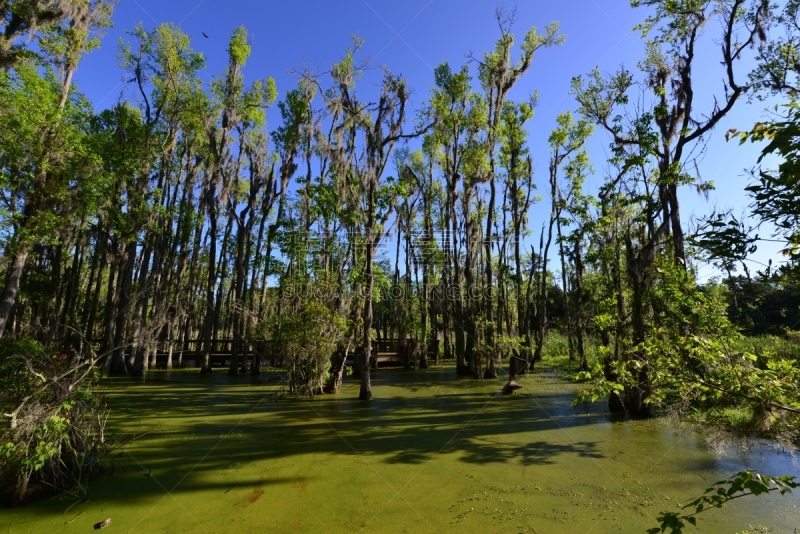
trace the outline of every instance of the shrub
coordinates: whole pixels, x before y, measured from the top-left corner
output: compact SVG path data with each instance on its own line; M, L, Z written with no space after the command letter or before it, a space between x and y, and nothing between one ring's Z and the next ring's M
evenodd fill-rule
M85 492L87 478L100 469L100 457L105 419L103 398L92 387L96 380L94 355L85 358L82 354L67 355L49 351L35 341L27 340L14 342L2 339L0 343L0 445L0 487L6 488L0 496L4 501L19 502L25 498L34 484L40 484L42 488L68 493Z
M273 322L271 339L275 350L286 360L289 370L289 382L290 392L311 397L320 392L328 375L331 363L331 357L346 331L346 321L319 301L309 300L298 305L296 312L278 317Z

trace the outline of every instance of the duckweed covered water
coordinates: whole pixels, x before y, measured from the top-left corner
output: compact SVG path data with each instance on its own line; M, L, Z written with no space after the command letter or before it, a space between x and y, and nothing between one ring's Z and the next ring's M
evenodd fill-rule
M308 401L271 400L280 387L274 372L261 381L218 373L205 377L183 371L150 373L145 384L124 379L108 380L109 426L117 437L138 437L107 460L108 472L90 484L90 499L77 505L74 498L43 500L24 507L0 511L0 532L88 532L96 522L112 518L105 532L553 532L641 532L656 525L656 515L702 493L709 484L747 467L769 474L791 474L800 478L800 470L789 458L761 446L744 457L736 453L720 458L708 451L699 428L668 418L644 421L611 422L603 403L571 407L576 387L563 382L547 369L518 381L525 387L511 397L498 394L503 381L455 381L452 367L424 371L380 370L373 375L374 399L369 405L357 400L358 382L348 378L341 394ZM791 534L800 524L800 494L740 499L725 507L700 514L698 532L737 532L762 528Z

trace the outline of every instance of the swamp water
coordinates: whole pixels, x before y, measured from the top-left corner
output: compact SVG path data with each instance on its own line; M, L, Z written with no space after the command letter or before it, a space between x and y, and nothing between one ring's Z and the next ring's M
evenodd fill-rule
M138 437L106 461L108 471L90 484L91 499L79 505L74 498L42 500L23 507L0 510L0 532L87 532L106 517L113 520L105 532L506 532L571 533L640 532L657 525L656 515L701 494L708 485L747 467L769 474L790 474L800 478L800 469L787 457L763 448L753 448L745 458L735 452L722 458L708 451L699 428L667 418L643 421L611 422L603 402L571 407L577 386L560 381L547 369L519 380L524 388L511 396L498 394L503 381L456 381L453 367L423 370L382 369L373 373L374 400L368 405L357 400L358 380L348 377L339 396L319 396L313 401L271 400L280 387L278 373L268 373L258 382L248 376L228 377L224 370L202 378L196 371L151 372L143 384L121 379L105 381L111 414L107 425L115 436ZM800 526L800 492L785 496L773 495L745 498L699 515L697 529L688 526L687 532L739 532L744 530L792 533Z

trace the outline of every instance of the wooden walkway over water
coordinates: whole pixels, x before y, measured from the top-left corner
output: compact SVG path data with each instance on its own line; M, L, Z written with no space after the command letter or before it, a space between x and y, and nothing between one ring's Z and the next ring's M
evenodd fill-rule
M416 340L387 339L372 341L372 354L369 365L374 368L381 366L402 365L408 367L416 367L415 354L419 358L419 353L415 349ZM161 343L154 355L150 354L149 367L164 369L171 356L173 367L200 367L204 357L203 340L173 341L182 348L173 348L171 352L165 346L169 343ZM270 350L269 341L253 344L243 344L240 348L239 361L241 367L244 360L246 366L252 366L256 355L260 356L260 366L271 365L280 367L284 360ZM233 340L213 340L209 359L211 367L229 367L233 357ZM436 360L439 352L439 343L437 339L426 348L427 359Z

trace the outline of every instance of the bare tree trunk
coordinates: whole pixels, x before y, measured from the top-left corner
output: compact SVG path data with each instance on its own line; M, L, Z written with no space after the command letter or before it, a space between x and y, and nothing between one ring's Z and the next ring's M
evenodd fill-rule
M91 262L89 280L86 287L86 292L83 301L80 324L85 326L84 334L91 343L94 339L94 327L102 284L103 274L105 270L107 259L107 239L103 231L99 231L95 242L94 253Z
M109 369L109 374L126 374L130 367L125 360L126 347L124 343L128 316L128 308L130 300L130 285L134 267L136 242L132 241L125 244L120 259L119 272L117 279L114 312L114 333L112 347L113 351Z
M583 282L584 268L581 239L582 241L582 233L580 233L574 244L574 250L573 254L575 267L575 285L574 289L575 311L574 317L575 321L575 335L576 339L578 356L580 361L580 369L583 371L588 371L588 364L585 351L584 342L584 323L583 319L584 295Z
M371 400L372 398L370 371L370 360L372 353L372 345L371 334L373 323L373 290L374 286L373 269L373 252L374 250L372 229L371 212L368 216L365 234L366 243L365 250L365 290L363 314L363 335L362 340L364 349L362 357L361 374L361 382L359 396L359 400Z
M27 258L29 249L26 245L20 244L17 249L10 264L6 278L5 284L0 302L0 338L5 332L6 324L12 308L16 302L20 286L20 282Z
M487 325L485 331L485 343L487 347L487 366L484 374L484 378L497 378L496 363L497 354L496 353L494 335L495 329L493 313L493 284L492 255L492 227L494 216L494 208L496 193L496 189L494 177L493 175L490 180L490 197L488 205L488 209L485 240L485 263L486 285L484 293L484 312L486 315Z
M578 331L579 327L573 328L573 307L570 302L569 293L566 259L566 253L565 251L562 231L561 218L557 216L556 221L558 242L561 267L561 273L562 291L565 303L565 327L568 343L569 361L572 362L575 356L574 349L574 338Z

